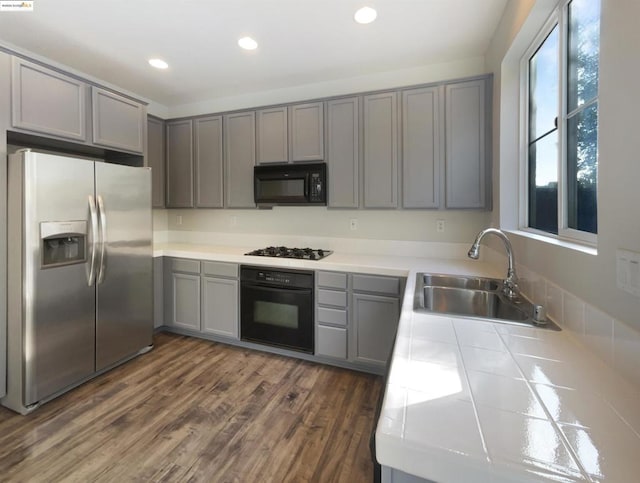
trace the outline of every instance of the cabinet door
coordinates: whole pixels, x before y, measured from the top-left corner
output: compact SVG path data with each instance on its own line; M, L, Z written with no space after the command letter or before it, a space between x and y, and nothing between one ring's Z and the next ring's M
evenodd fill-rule
M157 257L153 259L153 281L154 311L154 329L165 324L164 317L164 307L163 303L164 299L164 257Z
M359 204L359 100L356 96L351 98L335 100L327 102L327 154L328 176L328 206L338 208L357 208Z
M86 141L86 128L87 86L81 81L13 56L12 63L12 123L14 127L78 141Z
M222 208L224 203L223 196L223 165L222 116L195 119L195 176L196 196L195 203L197 207Z
M147 123L148 139L147 156L147 166L152 168L152 206L155 208L164 208L165 204L165 127L164 122L160 119L149 117Z
M173 309L171 323L173 326L196 331L200 331L200 276L178 273L173 273L171 286L172 290L172 303Z
M167 195L166 204L168 208L176 208L193 207L193 143L192 120L184 120L166 123L166 129L167 157L166 161L167 171Z
M347 329L335 327L318 325L317 327L316 348L315 352L317 356L322 356L345 360L347 359Z
M238 339L239 335L238 324L239 326L238 309L238 281L219 278L202 277L202 331L204 332Z
M399 319L399 302L398 298L361 294L355 293L353 297L353 336L350 351L350 358L354 361L378 365L385 365L392 349Z
M301 104L289 107L289 122L290 158L292 162L301 161L324 160L324 111L322 102L316 103Z
M257 160L258 164L264 163L283 162L288 162L289 158L288 153L287 120L287 107L279 107L277 108L265 109L257 111Z
M368 208L395 208L398 204L398 167L397 144L397 107L396 94L393 92L367 96L364 97L364 206Z
M138 102L102 89L93 87L92 96L93 144L138 153L143 153L144 134L146 115L146 107Z
M255 160L255 115L253 111L224 116L224 129L225 179L226 206L230 208L255 208L253 183Z
M485 123L486 119L485 92L485 80L479 80L446 85L446 208L485 208L485 180L486 156Z
M442 162L442 141L440 87L409 90L402 93L402 195L404 208L437 208L440 204L440 177Z

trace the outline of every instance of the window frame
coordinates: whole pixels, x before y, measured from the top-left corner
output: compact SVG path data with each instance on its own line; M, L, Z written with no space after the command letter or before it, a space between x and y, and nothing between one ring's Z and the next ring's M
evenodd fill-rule
M520 172L519 229L545 237L596 247L598 234L568 228L569 214L567 166L567 128L568 116L597 103L599 113L599 89L596 97L573 111L567 112L568 27L569 18L568 11L571 0L561 0L536 35L522 56L520 63L520 138L519 142ZM558 42L559 67L558 80L559 84L558 109L558 235L529 226L529 104L530 60L541 47L556 25L559 29ZM598 146L600 130L598 125Z

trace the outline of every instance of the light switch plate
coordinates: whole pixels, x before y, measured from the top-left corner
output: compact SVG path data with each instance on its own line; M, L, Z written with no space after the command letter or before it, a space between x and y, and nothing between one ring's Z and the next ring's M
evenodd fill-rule
M616 251L616 270L617 286L618 288L636 296L640 298L640 253L620 249Z

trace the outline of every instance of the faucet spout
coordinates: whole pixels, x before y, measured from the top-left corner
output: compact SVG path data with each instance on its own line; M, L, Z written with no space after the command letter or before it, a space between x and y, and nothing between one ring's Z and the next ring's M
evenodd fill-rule
M511 299L516 297L518 289L517 283L518 281L515 269L515 262L512 245L505 233L498 229L494 228L488 228L481 231L476 237L468 253L469 258L478 260L479 256L480 243L486 235L491 234L496 236L501 239L505 247L507 253L508 261L507 277L504 281L504 293Z

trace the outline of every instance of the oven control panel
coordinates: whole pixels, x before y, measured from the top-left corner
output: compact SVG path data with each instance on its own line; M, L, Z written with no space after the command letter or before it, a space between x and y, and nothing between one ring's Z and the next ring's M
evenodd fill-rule
M290 274L280 272L276 272L258 271L255 278L259 281L275 282L281 284L291 284L292 282Z

